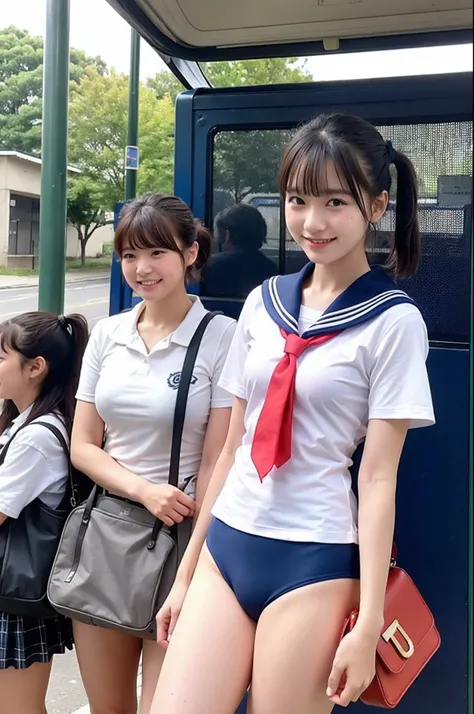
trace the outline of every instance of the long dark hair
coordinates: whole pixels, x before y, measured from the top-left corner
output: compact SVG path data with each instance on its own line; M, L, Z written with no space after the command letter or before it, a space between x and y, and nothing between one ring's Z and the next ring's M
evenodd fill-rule
M26 423L50 413L56 413L63 418L69 434L71 433L75 404L75 394L77 389L83 355L88 339L88 326L85 318L77 314L59 317L49 312L29 312L15 317L0 325L0 347L3 351L10 350L18 353L24 362L42 356L47 365L47 373ZM17 406L10 400L5 400L0 417L0 434L18 414Z
M393 148L391 143L386 141L372 124L361 118L339 113L321 115L300 128L288 145L278 175L278 187L283 197L290 185L302 194L317 196L327 187L326 168L328 161L332 162L342 185L350 192L364 217L370 224L363 198L363 191L372 199L384 191L390 192L391 182L390 165L394 164L397 174L396 211L395 232L387 264L393 268L398 276L406 277L416 272L420 257L420 240L417 213L417 180L413 165L407 157Z
M198 280L201 271L205 266L209 258L211 250L211 237L207 228L197 219L193 215L186 203L176 196L148 193L125 205L121 212L115 236L114 246L116 254L121 257L124 246L128 243L132 249L144 249L161 248L182 254L176 242L176 237L180 240L185 248L190 248L196 240L200 248L195 263L186 269L186 281Z

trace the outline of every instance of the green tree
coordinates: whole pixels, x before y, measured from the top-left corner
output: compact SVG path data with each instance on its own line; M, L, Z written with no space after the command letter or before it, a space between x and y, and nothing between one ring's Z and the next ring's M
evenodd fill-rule
M277 190L275 181L277 168L281 160L284 148L292 132L285 130L246 130L244 131L227 131L217 134L214 140L213 165L213 176L214 188L224 194L228 193L234 202L241 202L247 195L257 193L275 193ZM221 87L294 83L312 80L310 76L295 58L274 58L270 59L207 63L203 67L204 72L215 86Z
M69 181L68 185L67 208L67 221L76 228L81 251L81 263L84 267L86 259L86 247L90 238L97 229L107 223L107 219L106 214L102 207L102 200L100 190L86 177L80 176Z
M287 131L228 131L217 134L214 141L213 164L213 179L216 197L226 205L226 194L232 201L239 202L249 194L259 192L272 193L276 192L275 175L285 145L291 133ZM273 58L266 59L203 63L202 69L214 87L239 87L243 86L293 83L310 81L312 77L298 58ZM173 101L183 88L180 82L168 70L164 70L148 81L148 85L158 97L170 96Z
M128 96L128 77L113 72L102 77L96 70L88 70L87 75L72 93L69 112L69 161L79 169L93 182L100 197L102 207L106 210L111 210L116 202L124 198L124 156L127 134ZM140 166L138 178L138 191L172 191L174 124L174 112L171 98L167 96L160 100L156 98L154 91L141 85L140 93L139 130Z
M0 148L18 151L39 156L41 152L42 95L43 87L43 38L34 36L15 27L8 27L0 30ZM73 87L79 83L87 67L93 66L98 73L104 74L107 66L99 57L93 58L87 57L82 50L70 49L70 80Z
M146 83L146 86L154 91L157 99L162 99L169 95L174 105L177 95L185 89L184 87L174 74L168 70L162 70L153 77L149 78Z
M279 84L297 83L311 80L313 76L305 70L304 66L298 58L267 58L269 59L237 60L229 62L208 62L201 65L204 73L208 78L213 86L220 87L260 86Z
M304 69L304 64L298 58L272 58L268 59L245 60L210 62L202 63L201 68L213 87L233 87L263 85L285 83L296 83L304 81L310 81L313 77ZM174 102L178 94L184 90L183 84L167 69L158 72L154 77L148 79L147 86L155 91L156 96L160 99L169 95Z

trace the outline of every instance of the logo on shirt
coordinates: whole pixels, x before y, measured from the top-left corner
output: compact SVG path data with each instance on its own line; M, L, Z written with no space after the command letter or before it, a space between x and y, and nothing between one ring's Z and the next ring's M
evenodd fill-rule
M177 390L179 386L181 378L181 372L177 372L175 373L171 373L168 378L167 381L168 386L172 389ZM197 382L197 377L193 375L190 382L191 386Z

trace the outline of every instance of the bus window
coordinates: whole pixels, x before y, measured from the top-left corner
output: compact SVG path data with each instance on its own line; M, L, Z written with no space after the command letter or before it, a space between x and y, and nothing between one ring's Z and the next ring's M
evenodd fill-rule
M400 286L415 299L423 314L428 327L430 340L436 342L469 343L469 299L471 232L472 228L471 191L465 193L445 190L446 183L449 187L453 182L440 180L440 177L468 177L472 177L472 122L439 123L378 126L381 132L396 148L410 157L414 164L419 182L419 222L422 245L422 255L420 267L416 275L409 279L400 281ZM369 255L374 263L385 263L395 223L395 204L396 173L389 208L378 227L375 239L368 243Z
M213 230L213 252L210 263L203 278L201 292L205 297L226 298L243 301L249 292L269 277L280 272L280 234L282 227L280 219L280 202L276 184L276 174L283 149L291 133L285 130L251 130L247 131L225 131L217 133L214 138L212 170L213 190L212 196L211 219Z

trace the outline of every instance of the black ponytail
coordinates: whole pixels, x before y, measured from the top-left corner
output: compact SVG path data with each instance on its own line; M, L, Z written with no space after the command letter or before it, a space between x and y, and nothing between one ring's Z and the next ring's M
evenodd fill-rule
M50 413L56 413L63 418L67 431L71 433L75 404L75 396L78 384L83 355L88 341L88 327L86 319L80 315L57 316L47 312L30 312L18 316L0 325L0 346L2 350L13 350L19 354L24 362L42 356L47 365L47 373L26 423ZM0 434L19 413L12 400L5 400L0 417Z
M395 229L394 239L388 261L389 266L393 267L398 277L408 277L417 271L420 260L421 246L418 222L417 204L418 198L417 180L413 164L404 154L394 151L393 161L397 174Z
M384 191L390 193L391 182L390 165L394 164L397 174L397 187L394 240L391 247L388 264L399 277L407 277L416 271L420 257L420 240L417 215L417 181L413 165L407 157L394 149L390 141L386 141L374 126L364 119L340 113L321 115L300 128L288 145L278 175L278 184L281 195L285 195L288 187L293 186L302 194L318 196L327 188L326 164L332 162L341 181L353 197L365 219L370 223L363 197L363 193L374 199Z

